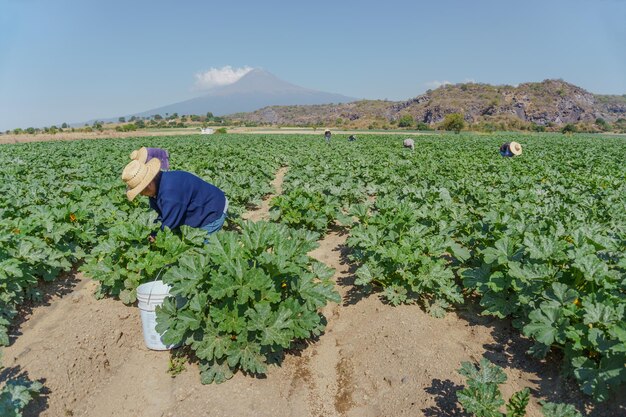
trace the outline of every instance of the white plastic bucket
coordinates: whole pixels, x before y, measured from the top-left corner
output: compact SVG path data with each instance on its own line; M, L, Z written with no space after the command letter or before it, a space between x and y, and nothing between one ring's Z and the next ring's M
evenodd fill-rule
M146 346L152 350L167 350L177 347L174 345L166 345L161 341L161 336L156 330L156 318L155 307L161 305L165 298L169 296L170 286L159 280L140 285L137 289L137 298L141 316L144 339Z

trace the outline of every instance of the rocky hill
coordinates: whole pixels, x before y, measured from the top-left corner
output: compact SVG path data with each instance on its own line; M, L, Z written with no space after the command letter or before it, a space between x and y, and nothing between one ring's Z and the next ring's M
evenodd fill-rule
M415 122L422 122L432 126L442 121L447 114L456 113L463 114L466 122L475 124L507 121L507 125L513 124L547 126L558 126L568 123L594 123L599 117L610 123L626 118L626 95L597 95L562 80L546 80L536 83L526 83L515 86L495 86L477 83L468 83L443 86L407 101L399 102L376 100L365 100L341 104L286 106L269 106L253 112L229 115L230 119L245 122L280 125L342 125L352 127L383 127L387 124L395 124L402 116L410 115Z

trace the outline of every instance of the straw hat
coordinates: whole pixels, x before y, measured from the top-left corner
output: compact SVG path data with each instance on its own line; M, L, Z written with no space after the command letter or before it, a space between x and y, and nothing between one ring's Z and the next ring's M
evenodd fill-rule
M158 158L153 158L148 163L144 163L134 160L127 164L122 173L122 180L126 183L127 187L126 195L129 201L131 201L148 186L160 171L161 162Z
M132 151L130 155L130 159L140 161L138 162L146 163L148 155L148 152L146 147L141 147L140 149Z
M520 144L516 142L510 142L509 147L510 151L515 155L521 155L522 153L522 148Z

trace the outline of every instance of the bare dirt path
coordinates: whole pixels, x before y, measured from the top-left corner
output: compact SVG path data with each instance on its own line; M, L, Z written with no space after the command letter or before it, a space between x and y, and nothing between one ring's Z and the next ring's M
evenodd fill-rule
M259 208L249 211L241 216L245 220L255 221L264 220L269 220L269 211L271 200L274 196L282 194L282 186L285 174L289 168L285 166L278 169L276 173L275 178L271 183L271 184L275 191L274 193L269 195L264 198Z
M333 229L310 255L336 269L335 280L343 300L341 304L330 304L322 310L328 321L325 334L287 355L280 366L271 367L266 377L256 378L239 373L221 385L201 385L197 365L188 363L184 372L172 379L166 372L171 358L168 352L151 351L144 347L139 310L112 299L97 300L92 296L97 284L79 275L68 279L49 291L46 303L35 308L17 330L19 335L13 344L4 350L4 365L25 373L32 379L44 379L49 392L27 409L26 416L103 416L171 417L236 416L308 417L411 416L465 416L457 407L455 393L464 383L456 371L462 361L477 361L484 356L504 367L509 379L503 388L505 398L523 387L530 387L534 394L554 401L575 402L581 399L576 389L558 376L556 362L531 360L524 355L529 343L519 338L516 332L500 321L482 317L469 306L440 319L433 318L414 305L392 307L381 302L376 295L365 296L353 286L353 272L346 258L345 233L340 229ZM625 415L624 397L590 415L597 417ZM529 405L528 416L541 416L535 400ZM281 191L283 171L279 171L274 184L277 194ZM265 218L268 208L264 206L249 218Z

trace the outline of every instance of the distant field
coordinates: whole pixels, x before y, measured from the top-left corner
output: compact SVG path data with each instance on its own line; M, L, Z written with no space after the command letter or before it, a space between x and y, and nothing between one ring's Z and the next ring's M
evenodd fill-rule
M0 144L71 140L90 139L125 138L156 136L175 136L200 134L198 127L191 128L176 128L166 129L150 128L127 132L118 132L112 129L107 129L102 132L65 132L54 134L41 133L33 135L27 134L6 134L0 135ZM325 129L319 129L292 127L277 128L257 127L230 127L226 126L228 133L235 134L292 134L323 135ZM366 135L378 134L401 135L432 134L436 132L431 132L400 130L341 130L331 129L334 134L351 134Z
M65 132L53 134L45 133L41 133L32 135L28 134L6 134L0 135L0 144L37 142L54 141L66 141L71 140L94 139L125 138L135 137L158 136L189 135L200 132L197 128L189 128L187 129L149 129L130 132L118 132L112 129L108 129L101 132Z
M55 134L41 133L32 135L28 134L0 134L0 144L74 140L91 139L127 138L158 136L185 136L199 134L200 127L189 127L187 128L170 128L166 129L150 128L127 132L119 132L112 129L106 129L101 132L64 132ZM228 134L286 134L323 135L325 128L316 129L301 127L233 127L225 126ZM331 132L335 135L380 135L408 136L423 135L447 135L451 132L439 131L424 131L397 129L383 130L384 129L375 130L341 129L331 128ZM603 133L589 136L598 138L603 137L626 137L626 134L610 133ZM474 135L483 136L496 136L508 133L506 132L485 133L481 132L467 132ZM541 133L524 133L523 136L532 137L547 135ZM561 134L546 134L559 136ZM511 134L521 134L514 132Z

